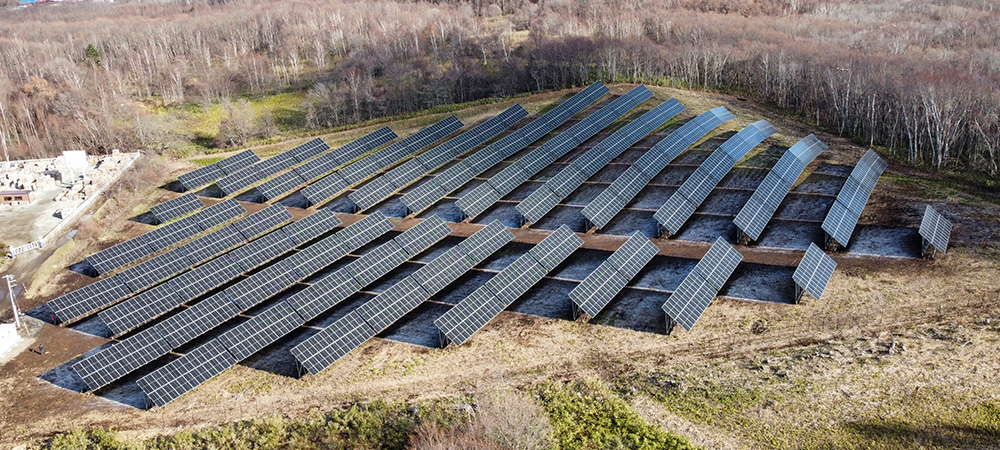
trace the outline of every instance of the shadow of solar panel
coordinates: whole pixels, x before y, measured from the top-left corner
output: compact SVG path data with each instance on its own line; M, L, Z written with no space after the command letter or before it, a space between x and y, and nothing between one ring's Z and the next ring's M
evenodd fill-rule
M90 255L86 259L99 273L103 274L109 272L138 260L155 252L157 250L150 246L146 235L141 235L120 243Z
M531 256L527 254L517 259L483 285L502 303L504 309L515 301L531 287L543 278L546 273L546 268L540 264Z
M514 239L514 235L499 221L495 220L458 244L464 250L467 256L468 263L473 267L481 262L497 251L504 245Z
M290 296L287 301L305 321L311 320L348 298L362 288L348 271L343 268L318 280L308 287Z
M232 226L225 226L206 235L193 240L179 247L171 252L179 250L186 254L191 264L196 264L214 258L220 254L238 246L246 240L243 235Z
M827 149L827 145L820 141L814 134L810 134L798 142L789 149L788 152L795 156L804 166L809 164L811 162L820 154ZM794 185L794 179L789 183Z
M215 164L211 164L178 176L178 180L186 192L207 184L226 176Z
M246 359L304 324L304 321L287 302L279 302L255 316L220 335L217 340L239 361Z
M422 288L430 294L436 294L460 277L474 266L468 262L466 250L459 246L455 246L431 261L431 262L415 271L411 276Z
M132 293L129 288L117 274L100 280L55 298L47 303L56 318L62 322L73 320L114 302Z
M455 345L462 345L477 331L478 331L507 307L484 286L479 288L445 313L434 322L441 332Z
M696 274L690 273L681 283L662 306L665 313L674 321L686 330L690 331L718 293L709 283Z
M654 215L654 219L671 235L677 234L686 222L696 211L696 207L693 205L678 192L674 192Z
M247 239L251 239L283 224L291 220L292 216L285 207L279 204L275 204L267 207L252 214L233 223L233 227L238 230Z
M640 232L635 232L625 243L609 256L607 261L625 280L630 280L639 273L646 264L659 252L659 248L648 239Z
M292 170L278 175L257 186L257 192L267 200L274 200L302 185L306 183L307 179L303 179L295 170Z
M209 207L191 216L190 219L200 224L203 228L207 230L236 218L247 212L245 208L235 199L228 199Z
M344 179L339 172L335 172L317 180L300 191L302 195L308 199L311 204L315 205L319 205L332 198L349 187L349 183Z
M305 341L297 345L291 349L292 354L303 368L311 374L316 374L323 370L369 339L375 336L375 332L356 314L351 312Z
M804 256L795 270L792 277L795 282L805 291L811 295L817 300L821 299L823 293L836 268L836 262L822 251L819 247L811 243Z
M382 127L335 150L329 153L337 158L337 166L353 160L381 146L390 142L398 137L389 127Z
M614 269L612 265L604 262L569 293L570 299L590 317L594 317L610 303L613 298L627 285L628 281Z
M160 251L180 242L190 238L204 231L204 228L197 222L188 217L165 225L162 225L148 232L143 235L150 248Z
M410 257L414 257L445 237L451 233L451 229L438 215L433 215L394 238L394 240Z
M257 164L244 168L217 181L216 184L223 193L227 195L232 195L249 187L255 183L267 177L267 174L260 173Z
M167 283L162 283L135 295L111 307L98 312L98 317L111 331L113 336L118 336L138 327L147 322L181 305L185 299L177 297L174 291L174 287Z
M281 228L283 229L296 244L300 245L318 237L340 225L341 221L333 212L328 209L320 209L307 216L297 220Z
M345 268L351 273L361 286L367 286L388 273L406 261L408 257L406 251L401 248L395 241L389 241L376 247L359 258L346 265Z
M167 354L172 349L158 329L154 327L143 331L110 346L92 355L85 357L71 366L73 370L83 379L91 392L120 378L163 355Z
M154 405L162 407L187 392L202 384L236 364L236 359L216 340L211 340L179 358L137 380L138 385Z
M559 204L560 197L543 185L537 189L524 200L515 206L515 209L524 216L527 221L532 222L538 222L546 214Z
M221 324L235 317L240 313L240 309L229 299L225 292L219 292L205 299L173 316L166 319L159 326L165 338L173 348L179 347Z
M848 208L838 201L835 201L824 220L821 227L828 235L837 241L842 247L847 245L858 221L858 217L851 212Z
M330 147L320 138L314 138L314 139L295 147L287 151L294 159L301 163L320 155L321 154L330 149Z
M244 272L249 271L291 250L296 247L296 243L290 239L280 231L276 231L265 235L242 246L233 249L227 255L237 262Z
M926 243L929 243L937 251L946 254L948 244L952 230L952 225L950 221L929 205L927 205L918 230L918 233ZM924 245L923 252L927 250L926 245Z
M284 261L277 261L276 263L225 289L230 299L242 310L248 309L285 290L298 282L303 276L294 270L292 266Z
M715 241L710 249L704 256L695 266L693 270L709 283L716 291L720 291L735 269L742 260L743 256L739 252L723 239L720 237Z
M566 225L562 225L554 232L532 248L528 252L534 259L548 271L554 270L563 261L578 248L583 244L583 240L570 229Z
M214 164L225 174L228 175L233 174L245 168L249 167L261 159L251 150L244 150L244 151L223 159Z
M153 285L174 275L190 267L192 264L184 248L177 248L152 258L121 272L118 276L133 291L139 291Z
M424 290L418 282L411 277L406 277L389 288L354 310L376 333L383 331L422 303L430 298L430 294Z
M393 228L393 224L389 222L381 212L377 211L346 227L336 234L341 240L349 251L353 251L365 245L389 231Z
M198 210L204 206L201 200L193 194L187 194L174 198L153 206L149 210L162 224L176 218Z

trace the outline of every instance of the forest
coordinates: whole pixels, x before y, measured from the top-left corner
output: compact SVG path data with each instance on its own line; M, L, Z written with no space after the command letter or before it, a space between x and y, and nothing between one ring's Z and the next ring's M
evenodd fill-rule
M991 0L925 0L860 2L841 0L494 0L412 2L319 0L201 2L188 0L156 3L78 3L4 9L0 24L0 143L9 159L38 157L77 147L100 153L114 149L164 152L194 139L204 149L234 148L272 137L294 120L302 130L323 130L386 115L404 114L437 106L582 85L595 81L656 84L726 93L760 103L816 127L877 148L897 160L919 167L969 175L995 183L1000 157L1000 7ZM224 116L212 134L195 136L178 123L178 116L218 107ZM291 94L301 118L250 107L250 100Z

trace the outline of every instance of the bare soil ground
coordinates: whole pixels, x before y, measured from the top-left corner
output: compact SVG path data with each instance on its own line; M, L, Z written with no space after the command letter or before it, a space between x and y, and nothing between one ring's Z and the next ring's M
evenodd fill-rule
M23 352L0 369L0 445L37 444L57 432L75 428L111 427L134 439L275 414L304 418L312 409L329 410L348 403L379 398L415 400L457 396L503 388L527 388L545 380L599 379L618 390L645 418L709 447L868 447L876 441L888 446L989 447L991 427L979 426L981 406L1000 397L1000 363L995 356L1000 348L1000 288L995 281L1000 265L998 200L969 193L919 172L890 165L861 221L870 227L915 227L917 202L931 202L955 222L954 247L940 260L873 257L854 252L835 254L839 266L821 302L807 297L800 305L718 298L692 331L664 335L650 328L661 316L635 326L621 326L614 317L657 302L656 291L630 290L594 321L608 326L506 311L462 347L426 348L426 322L446 309L444 301L425 305L406 322L360 347L319 375L298 379L287 373L287 361L261 355L229 370L163 408L145 411L97 396L75 392L38 378L107 341L52 324L43 326L34 339L45 345L46 355ZM165 161L138 171L146 187L124 190L101 208L64 250L55 253L28 286L25 311L90 280L65 268L96 250L149 229L129 219L169 194L154 187L195 166L188 161ZM780 144L786 146L812 131L799 123L726 96L654 88L660 97L676 96L692 114L721 104L740 117L721 131L732 131L764 116L781 131ZM815 182L803 189L823 190L822 172L835 176L861 156L863 149L843 140L817 132L832 147L814 166ZM748 263L790 267L802 256L794 246L787 249L740 247ZM700 258L710 243L656 240L667 265ZM585 234L586 251L613 251L626 235ZM586 269L564 269L540 297L561 295L567 283ZM516 100L533 113L568 93L562 91ZM519 245L535 243L549 234L545 229L524 228L515 231ZM429 117L388 124L401 135L441 117ZM509 104L495 104L456 114L463 120L501 110ZM364 130L323 137L333 146L361 135ZM468 236L481 225L451 223L455 236ZM399 231L412 225L413 220L394 220ZM348 302L357 305L372 294L365 292ZM345 224L359 218L343 213ZM615 86L619 94L630 86Z

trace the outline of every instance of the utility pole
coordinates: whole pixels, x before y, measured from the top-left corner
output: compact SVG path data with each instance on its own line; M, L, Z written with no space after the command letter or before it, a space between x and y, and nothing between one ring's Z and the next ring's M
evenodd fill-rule
M9 292L16 329L21 327L19 316L20 316L20 312L15 301L15 297L14 288L16 286L16 282L15 278L13 274L9 274L4 276L7 282L8 292Z

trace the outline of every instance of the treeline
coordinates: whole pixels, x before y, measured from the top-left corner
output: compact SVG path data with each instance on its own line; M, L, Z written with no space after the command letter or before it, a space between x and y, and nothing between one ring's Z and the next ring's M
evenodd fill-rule
M596 80L661 84L726 92L766 103L820 127L870 145L882 146L915 165L997 175L1000 157L1000 11L988 0L935 0L858 2L807 0L679 0L659 2L595 0L512 0L415 3L294 0L281 2L230 1L223 4L182 2L168 5L126 4L83 4L31 8L5 13L0 20L0 139L13 156L39 156L75 146L103 152L113 148L167 148L173 133L155 119L164 106L219 103L240 97L305 90L306 122L312 128L326 128L388 114L404 113L438 105L539 90L579 86ZM219 146L237 143L229 138L216 140Z

